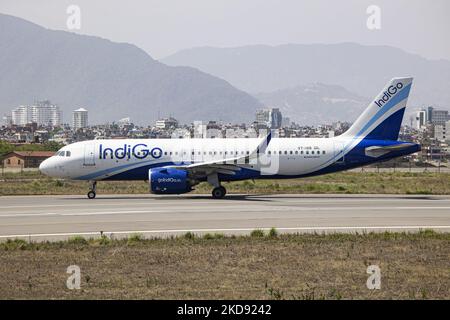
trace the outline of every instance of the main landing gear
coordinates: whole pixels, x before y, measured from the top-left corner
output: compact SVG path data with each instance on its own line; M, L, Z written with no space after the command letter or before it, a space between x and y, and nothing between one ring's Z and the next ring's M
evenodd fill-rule
M220 199L224 197L226 195L226 191L225 187L221 186L218 177L217 173L213 173L215 174L208 175L207 178L208 183L212 185L214 188L212 191L212 197L216 199Z
M213 189L212 194L213 198L217 199L221 199L222 198L226 195L226 191L225 187L221 186L220 186Z
M96 196L96 186L97 182L96 181L92 181L90 186L90 190L87 194L87 197L90 199L94 199Z

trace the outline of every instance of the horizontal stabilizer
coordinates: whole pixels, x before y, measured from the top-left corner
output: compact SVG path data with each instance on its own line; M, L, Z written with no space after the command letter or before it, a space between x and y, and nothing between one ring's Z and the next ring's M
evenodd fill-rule
M372 146L365 148L365 154L366 156L375 157L379 157L384 155L392 151L398 151L403 150L415 145L414 143L401 143L399 144L392 145L386 146Z

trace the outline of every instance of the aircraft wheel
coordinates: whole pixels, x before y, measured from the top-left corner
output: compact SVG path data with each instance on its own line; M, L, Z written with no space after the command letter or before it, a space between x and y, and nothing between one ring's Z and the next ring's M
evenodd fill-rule
M223 198L226 194L226 189L222 186L221 186L213 189L212 194L213 198L218 199L219 199Z
M94 199L96 197L96 193L93 191L89 191L87 195L89 199Z

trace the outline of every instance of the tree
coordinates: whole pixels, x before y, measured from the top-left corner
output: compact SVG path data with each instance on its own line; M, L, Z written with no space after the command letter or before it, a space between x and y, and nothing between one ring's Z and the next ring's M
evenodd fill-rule
M1 157L6 154L13 151L14 150L14 146L6 141L1 141L0 139L0 157Z

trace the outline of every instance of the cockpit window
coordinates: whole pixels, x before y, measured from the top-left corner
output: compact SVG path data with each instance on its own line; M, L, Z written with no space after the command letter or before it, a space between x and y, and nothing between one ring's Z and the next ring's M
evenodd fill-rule
M64 156L65 155L65 151L61 151L60 153L59 151L59 156Z

